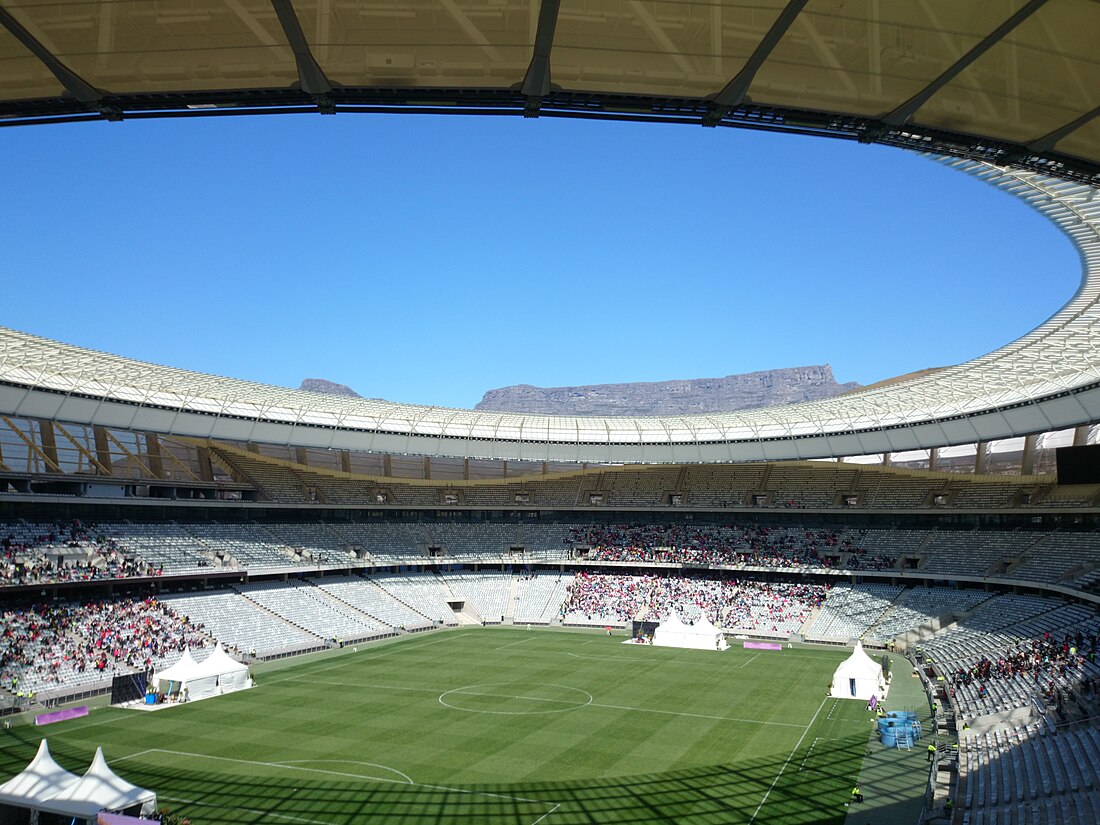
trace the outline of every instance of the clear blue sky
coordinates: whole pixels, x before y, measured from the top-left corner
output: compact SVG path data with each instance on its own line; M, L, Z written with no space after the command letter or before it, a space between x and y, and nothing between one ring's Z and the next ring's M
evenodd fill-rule
M70 343L169 365L286 386L317 376L348 384L366 397L469 408L490 388L523 382L543 386L700 377L829 362L838 380L868 383L917 369L964 361L1020 336L1054 312L1077 288L1080 264L1071 245L1039 216L1009 196L908 152L839 141L697 127L497 118L350 115L346 114L131 122L0 129L0 163L7 195L0 230L1 324Z

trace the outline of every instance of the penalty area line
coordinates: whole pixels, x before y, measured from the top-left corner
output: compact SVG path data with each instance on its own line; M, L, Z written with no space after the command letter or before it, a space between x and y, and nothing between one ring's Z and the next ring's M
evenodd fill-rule
M372 776L320 769L299 767L282 763L251 760L157 748L152 748L142 753L161 753L200 759L205 759L309 773L325 774L364 781L386 783L500 799L550 806L555 806L551 801L461 788ZM386 766L372 765L374 767L382 767L396 773L400 772ZM315 820L301 820L309 823ZM328 825L328 823L319 823L319 825ZM560 807L561 803L556 803ZM268 814L274 816L278 814Z
M613 705L598 703L592 703L590 707L621 710L633 712L649 713L707 719L739 723L747 723L759 725L779 726L799 728L798 724L770 721L703 714L687 712Z
M548 811L533 822L529 825L539 825L542 821L546 819L560 808L562 803L557 803Z
M244 812L259 818L272 817L294 822L307 823L311 825L331 825L331 820L324 821L273 812L227 805L220 803L216 804L170 796L161 796L160 798L170 801L196 806Z
M829 697L825 697L822 701L817 710L806 727L766 792L762 800L750 818L748 825L752 825L763 806L766 802L771 792L783 774L786 768L802 743L823 708Z
M538 637L534 636L530 636L530 637L508 643L494 648L496 650L502 650L514 646L526 643Z

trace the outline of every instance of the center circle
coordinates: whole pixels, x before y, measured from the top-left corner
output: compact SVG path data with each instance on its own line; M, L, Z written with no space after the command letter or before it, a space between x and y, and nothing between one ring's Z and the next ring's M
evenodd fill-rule
M500 715L522 715L563 713L581 708L593 703L594 699L591 694L578 688L552 684L518 683L488 683L461 687L444 692L438 698L439 703L448 708L467 712Z

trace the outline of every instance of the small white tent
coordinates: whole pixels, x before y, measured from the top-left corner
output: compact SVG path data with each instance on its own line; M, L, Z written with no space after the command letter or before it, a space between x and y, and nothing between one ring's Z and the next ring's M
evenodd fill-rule
M198 672L204 676L214 676L217 681L217 692L221 693L230 692L246 688L248 684L248 668L230 657L224 650L219 643L211 654L198 665Z
M182 657L173 665L155 674L154 679L159 691L163 693L182 693L186 687L187 698L195 699L215 695L217 683L217 674L206 674L192 656L190 649L185 649Z
M849 698L867 701L874 695L884 698L886 687L881 665L873 660L863 650L862 645L858 640L851 655L838 666L834 674L830 695L835 698Z
M34 807L42 811L94 822L99 811L103 810L150 814L156 812L156 794L127 782L112 771L106 763L101 748L97 748L93 761L83 776L62 791Z
M692 625L685 624L677 615L673 614L657 627L654 634L653 645L657 646L707 650L725 650L728 646L725 641L724 636L711 622L704 617L698 620Z
M32 809L77 782L80 777L66 770L56 763L50 755L46 739L42 739L37 754L23 771L0 786L0 804Z

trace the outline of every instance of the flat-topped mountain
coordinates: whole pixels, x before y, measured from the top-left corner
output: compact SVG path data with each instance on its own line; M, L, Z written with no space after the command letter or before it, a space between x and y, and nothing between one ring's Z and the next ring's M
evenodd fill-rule
M518 385L489 390L476 406L475 410L574 416L634 416L696 414L765 407L827 398L859 388L858 382L837 383L828 364L761 371L725 377L545 388L528 385Z

